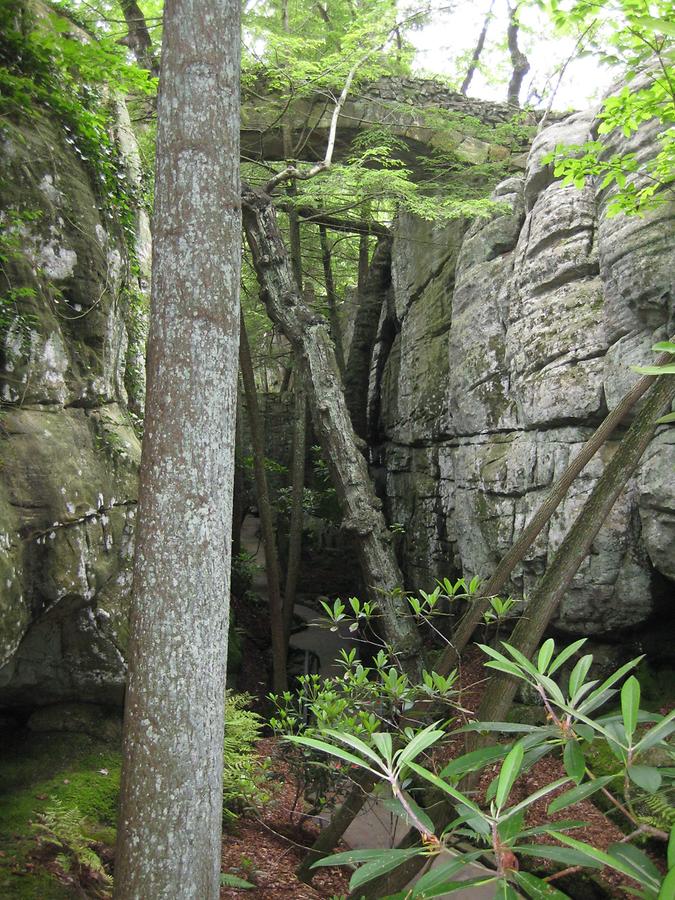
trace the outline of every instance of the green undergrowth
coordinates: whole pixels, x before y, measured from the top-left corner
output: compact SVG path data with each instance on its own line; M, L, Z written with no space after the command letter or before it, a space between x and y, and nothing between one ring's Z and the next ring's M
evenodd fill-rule
M77 807L84 819L87 838L109 844L114 842L121 764L120 749L88 736L75 734L18 732L2 743L0 750L0 848L5 855L0 858L0 896L4 898L40 898L44 900L74 896L72 890L62 885L34 860L37 849L36 833L32 824L57 799L67 808Z

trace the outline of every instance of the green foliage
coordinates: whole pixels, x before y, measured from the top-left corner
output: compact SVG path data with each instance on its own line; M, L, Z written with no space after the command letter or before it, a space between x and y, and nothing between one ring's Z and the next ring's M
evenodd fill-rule
M74 869L78 875L88 871L97 875L104 885L112 885L112 879L106 872L99 856L92 848L93 841L86 835L84 818L77 807L66 807L60 800L53 798L52 802L39 817L34 825L39 843L55 847L59 852L56 859L64 871L69 872Z
M223 821L230 822L246 809L257 806L269 800L269 791L265 785L265 777L266 765L257 752L255 745L261 736L262 720L260 716L248 709L252 698L246 694L228 694L226 698L223 764Z
M671 0L662 0L648 5L640 0L613 0L606 4L601 18L603 25L598 34L606 37L604 60L621 66L627 85L605 100L600 115L599 134L613 138L616 134L630 139L643 124L652 121L660 124L659 150L651 159L645 159L637 152L608 154L602 140L593 140L582 145L560 146L543 161L553 163L555 176L564 178L564 183L582 187L588 177L599 179L601 189L613 189L607 211L610 216L621 212L631 215L642 215L648 210L672 198L675 175L675 73L673 49L673 31L668 20L672 13ZM563 29L573 24L579 27L596 23L599 14L597 4L584 0L575 0L571 9L556 0L551 0L550 6L556 24Z
M134 197L134 188L128 183L126 173L111 135L112 110L110 96L116 94L153 94L157 87L146 72L129 63L124 50L113 37L100 30L86 31L74 24L68 3L57 4L55 13L37 19L23 0L9 0L0 7L0 110L3 114L37 121L45 113L56 116L62 124L65 140L84 164L92 170L101 200L110 216L119 219L131 247L134 239L133 211L139 199Z
M638 883L643 900L666 898L675 865L675 827L671 837L670 872L664 877L651 860L632 842L611 845L605 853L567 834L585 823L574 820L553 821L529 828L524 818L532 805L557 792L548 806L549 816L618 785L623 788L622 804L632 837L638 838L647 826L635 812L636 787L640 796L658 796L656 792L675 770L648 765L647 751L665 747L675 728L675 712L661 717L640 711L640 684L630 672L640 660L633 660L601 682L588 678L593 656L577 656L585 641L578 641L558 651L553 640L545 640L533 662L507 643L504 654L484 645L483 649L490 658L486 665L529 683L541 696L548 713L547 722L541 726L487 722L470 724L458 730L514 734L517 739L504 745L482 747L451 761L439 774L419 761L427 749L442 739L445 731L436 723L416 733L374 730L361 733L323 726L313 732L289 734L288 740L295 746L335 757L342 763L363 768L387 786L409 820L422 835L422 844L405 851L360 851L334 855L314 865L361 864L349 881L352 891L416 854L439 855L446 861L420 878L409 896L419 898L435 897L468 886L452 876L480 854L457 847L457 841L489 845L495 871L474 883L493 883L499 897L516 897L519 889L532 899L547 896L566 897L561 891L552 894L548 884L531 874L518 872L517 856L549 860L567 866L597 869L607 866ZM516 782L537 760L550 753L561 753L566 774L520 800L511 799ZM437 834L427 813L418 805L411 775L446 795L455 808L456 818ZM481 803L463 790L461 778L502 761ZM588 759L594 741L606 745L614 761L612 773L598 778L588 769ZM551 677L575 660L565 693ZM619 699L620 711L598 716L599 709L613 699ZM554 837L557 843L539 844L532 840L539 834ZM652 828L652 834L668 837Z

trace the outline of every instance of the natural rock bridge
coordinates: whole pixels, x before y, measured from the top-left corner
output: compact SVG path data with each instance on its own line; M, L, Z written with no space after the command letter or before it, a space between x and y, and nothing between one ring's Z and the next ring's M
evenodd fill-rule
M339 116L335 152L336 159L347 150L358 135L378 127L385 128L401 144L396 153L406 164L414 167L417 160L435 153L450 154L459 161L471 164L510 162L514 168L523 168L528 141L524 134L517 129L506 127L522 112L509 105L471 99L450 90L438 81L421 78L389 77L355 88L346 101ZM336 99L334 93L324 90L311 95L288 99L270 91L262 84L245 92L242 107L241 145L244 156L252 160L284 160L282 125L289 125L295 158L314 161L323 158ZM531 117L525 124L536 124Z

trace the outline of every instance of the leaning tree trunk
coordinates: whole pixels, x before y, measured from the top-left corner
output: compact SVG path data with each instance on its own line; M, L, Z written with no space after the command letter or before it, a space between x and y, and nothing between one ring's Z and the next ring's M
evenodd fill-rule
M316 434L324 451L344 517L343 526L356 536L361 570L368 593L381 610L384 634L395 653L403 670L416 678L420 676L422 660L421 640L406 600L401 590L403 582L379 501L371 485L367 464L354 433L345 401L333 345L325 319L313 313L306 305L296 287L287 253L280 235L272 200L268 195L245 186L243 193L244 226L264 301L270 318L280 327L293 348L296 360L300 363Z
M115 875L115 895L118 900L173 898L217 900L220 890L224 700L228 628L231 519L235 432L241 231L239 173L239 3L208 0L168 0L165 6L158 117L154 237L145 432L142 457L124 736L124 755Z
M608 415L564 471L532 518L527 524L518 540L502 559L492 576L480 589L453 632L452 640L441 656L436 667L439 674L446 675L458 664L462 652L489 606L490 598L498 594L507 582L515 566L523 560L524 556L562 501L574 480L656 380L655 376L648 375L641 378ZM663 365L671 359L671 355L666 351L657 358L656 365Z
M258 405L254 372L243 313L240 320L240 351L239 360L249 421L260 524L264 549L270 618L273 672L273 689L278 695L287 688L286 668L287 648L280 584L278 557L271 504L265 468L265 447L262 420Z
M508 642L529 658L534 653L561 599L590 549L592 543L618 497L624 489L651 440L656 428L656 420L663 410L669 407L675 397L675 377L662 376L618 447L579 515L528 602L526 614L520 618ZM475 718L479 721L503 721L508 713L519 683L516 679L499 674L490 678ZM423 858L413 858L370 886L363 895L369 900L401 890L419 870ZM399 843L398 848L412 846L419 836L415 829L410 829ZM473 737L466 749L473 749L485 739ZM448 821L432 816L435 825L443 827ZM465 787L469 788L477 781L475 777L465 779Z
M656 420L665 408L669 407L675 397L675 376L661 376L618 447L544 575L530 597L525 615L520 618L508 641L528 658L534 653L561 600L587 554L604 521L633 473L650 442L656 429ZM480 721L496 721L504 719L510 707L517 688L517 680L499 675L490 679L477 715Z
M358 292L356 313L352 338L350 344L344 379L345 387L345 397L354 429L359 436L365 440L367 436L367 419L368 389L372 356L382 305L391 281L391 259L392 241L390 236L380 236L373 254L363 289Z

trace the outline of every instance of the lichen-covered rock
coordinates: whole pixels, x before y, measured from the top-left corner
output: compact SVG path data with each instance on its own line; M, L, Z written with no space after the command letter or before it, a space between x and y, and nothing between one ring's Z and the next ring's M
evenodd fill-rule
M127 355L130 331L132 285L129 273L129 252L122 230L100 195L96 174L58 121L37 112L30 122L4 118L0 130L0 220L4 226L0 358L0 388L4 405L0 427L0 645L0 706L32 706L71 698L120 703L126 666L122 655L126 637L140 443L127 409Z
M556 181L542 158L559 143L588 141L594 126L594 113L580 113L543 131L534 142L524 175L500 184L494 198L509 201L512 210L470 227L458 252L456 234L428 236L428 225L406 222L396 235L392 256L395 296L380 328L380 356L394 324L395 337L385 364L379 359L372 376L380 377L381 406L369 430L381 440L374 456L384 472L388 518L406 527L398 542L410 586L430 587L435 577L455 573L489 575L584 442L635 381L629 365L650 360L650 345L673 333L673 205L665 204L644 218L607 217L609 193L590 181L583 191ZM662 595L664 579L675 579L675 497L673 429L663 428L651 445L636 476L619 499L562 602L554 626L562 632L608 638L647 627ZM616 439L605 446L578 479L513 576L509 590L525 599L562 541L616 447ZM646 126L628 147L611 146L612 152L629 149L644 153L655 140L655 128ZM416 260L414 278L408 256L418 243L432 243L429 262Z

